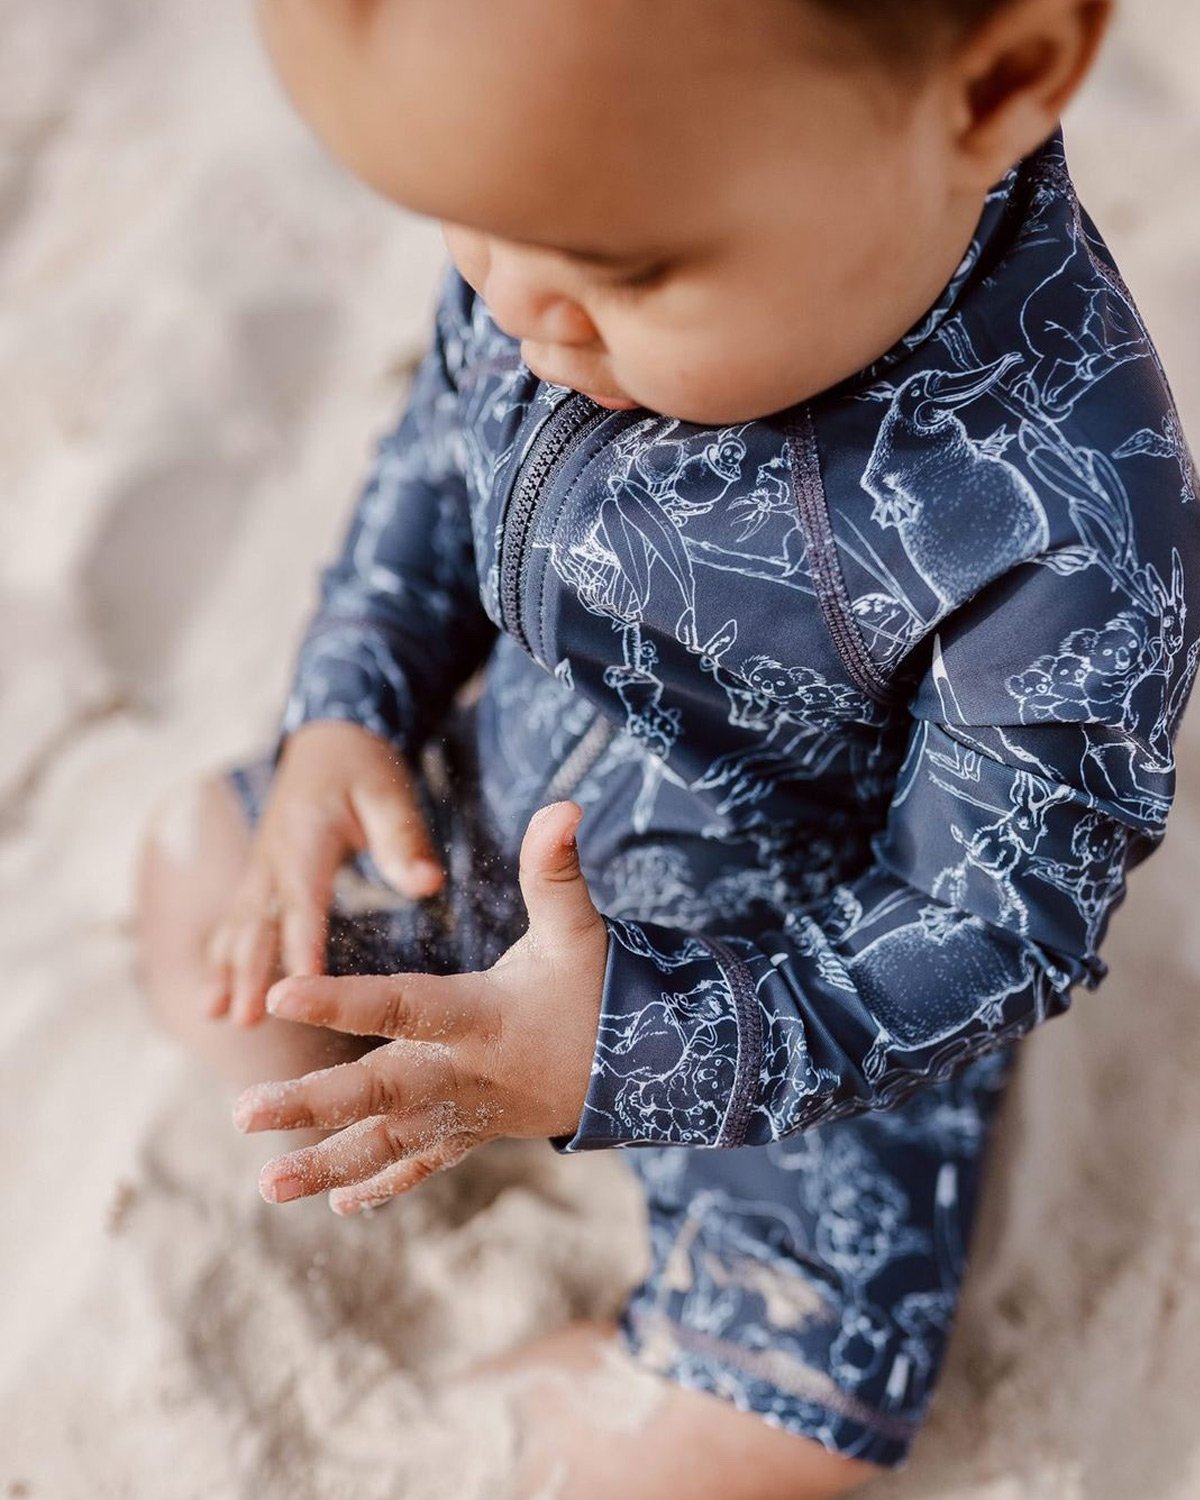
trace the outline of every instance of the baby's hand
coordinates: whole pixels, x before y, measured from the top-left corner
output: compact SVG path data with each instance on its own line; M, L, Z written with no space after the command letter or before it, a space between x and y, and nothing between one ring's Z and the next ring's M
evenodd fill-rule
M348 1214L400 1194L495 1136L546 1137L574 1133L582 1110L598 1031L608 933L580 871L574 833L582 813L577 804L562 801L540 810L531 820L521 848L520 883L530 921L527 932L486 972L441 976L417 973L382 976L288 978L273 986L267 1001L271 1013L356 1034L395 1037L361 1058L284 1082L255 1085L234 1102L234 1123L242 1130L348 1127L310 1147L268 1161L259 1177L260 1192L267 1201L282 1202L331 1189L330 1207Z
M303 724L287 738L252 844L248 866L225 915L211 933L205 955L210 974L205 1010L212 1019L228 1014L237 1024L254 1025L265 1019L265 992L279 973L322 974L335 873L349 854L367 849L382 873L404 896L430 896L441 886L444 874L418 804L410 769L394 748L370 731L349 722L322 720Z

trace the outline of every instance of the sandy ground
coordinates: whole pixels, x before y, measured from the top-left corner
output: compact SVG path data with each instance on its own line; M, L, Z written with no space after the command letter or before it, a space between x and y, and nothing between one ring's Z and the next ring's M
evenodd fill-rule
M434 227L386 208L324 159L280 100L240 8L165 0L0 0L0 946L0 1135L6 1206L0 1233L0 1494L42 1500L315 1500L498 1496L515 1436L501 1403L439 1396L445 1379L471 1360L582 1313L615 1312L644 1257L639 1205L617 1157L556 1157L544 1143L497 1143L379 1213L343 1223L319 1199L279 1210L258 1199L256 1168L280 1146L232 1130L228 1091L146 1024L132 975L130 874L139 825L162 792L213 764L256 754L272 734L320 563L336 542L373 438L397 406L405 360L422 347L443 247ZM1200 1005L1200 931L1191 912L1200 879L1200 717L1188 716L1180 748L1180 793L1164 849L1138 873L1112 925L1106 986L1031 1039L1006 1114L946 1377L909 1469L872 1493L971 1500L1179 1500L1200 1495ZM1200 20L1192 0L1137 0L1067 136L1077 177L1155 332L1194 441L1200 430Z

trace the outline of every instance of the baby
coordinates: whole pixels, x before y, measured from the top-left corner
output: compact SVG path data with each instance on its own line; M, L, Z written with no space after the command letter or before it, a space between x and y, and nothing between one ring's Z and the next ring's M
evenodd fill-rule
M321 586L273 753L203 781L203 844L191 865L173 863L156 819L140 862L141 971L157 1014L238 1084L237 1127L297 1132L259 1180L269 1202L325 1192L340 1213L384 1202L496 1136L546 1137L559 1152L621 1147L645 1196L652 1262L615 1326L579 1321L507 1355L500 1368L578 1372L613 1348L660 1379L663 1403L642 1430L596 1435L549 1384L526 1408L520 1496L566 1472L565 1496L813 1497L839 1494L906 1460L934 1391L961 1285L990 1130L1021 1036L1107 972L1098 950L1129 871L1160 843L1174 790L1172 747L1200 655L1200 523L1191 464L1163 372L1122 279L1072 190L1057 121L1090 67L1110 15L1102 0L261 0L266 43L295 105L338 158L392 201L441 221L449 253L430 346Z

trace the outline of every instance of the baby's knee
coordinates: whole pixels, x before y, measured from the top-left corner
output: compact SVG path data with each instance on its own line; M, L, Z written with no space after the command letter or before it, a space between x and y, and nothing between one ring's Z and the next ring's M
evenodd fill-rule
M158 1011L178 997L178 985L171 981L197 965L207 934L218 917L243 864L250 835L228 782L220 772L209 772L176 784L158 799L145 819L135 854L133 902L136 970L141 989L152 1010Z
M147 867L183 871L196 866L202 858L216 826L231 821L231 813L236 811L228 779L221 772L209 771L175 783L152 805L143 823L138 849L139 872Z

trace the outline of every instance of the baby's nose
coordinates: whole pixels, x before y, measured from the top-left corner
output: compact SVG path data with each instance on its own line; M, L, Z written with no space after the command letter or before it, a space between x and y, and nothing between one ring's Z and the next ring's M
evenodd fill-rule
M509 278L488 277L484 299L496 323L513 338L549 345L586 346L597 342L597 330L585 311L569 297Z
M523 290L516 294L506 286L498 295L489 280L484 300L497 324L514 339L526 339L533 344L587 345L596 342L595 325L576 302L555 293L546 294Z
M597 328L579 303L550 285L543 265L530 265L525 251L461 226L443 220L441 233L460 271L481 296L498 326L513 338L543 344L566 346L590 346L599 340Z

